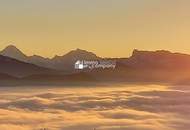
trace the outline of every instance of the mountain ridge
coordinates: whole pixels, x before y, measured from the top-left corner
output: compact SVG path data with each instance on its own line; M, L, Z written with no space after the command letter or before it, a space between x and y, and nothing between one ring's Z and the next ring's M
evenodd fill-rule
M100 57L96 56L96 54L89 52L85 50L80 49L72 50L69 52L61 56L57 56L56 54L53 58L45 58L41 56L37 55L29 56L26 55L15 46L14 45L10 45L3 49L4 50L0 51L0 55L8 56L8 57L12 58L25 62L34 64L39 66L48 68L53 69L68 71L68 69L70 73L70 71L74 71L74 63L78 60L91 60L100 59Z
M135 49L130 57L126 58L103 58L99 57L93 53L80 49L76 49L65 54L61 56L57 56L53 58L53 62L49 63L49 58L44 60L48 62L38 72L34 71L35 73L29 71L29 74L21 76L27 77L22 79L38 80L38 82L48 82L47 78L54 83L59 82L61 83L78 79L82 80L78 77L83 77L83 80L91 81L93 80L97 82L98 81L121 82L157 82L172 83L187 82L188 79L190 79L190 55L186 54L178 53L173 53L169 51L165 50L149 51L143 51ZM116 61L116 69L95 69L87 71L85 70L81 70L79 71L74 69L74 64L76 60L112 60ZM50 67L57 68L55 69L63 71L66 73L60 73L57 71L54 73L49 72L45 73L42 69L46 68L47 64L50 64ZM7 71L14 76L11 70L14 64L11 62L9 65L9 69L3 69L1 63L0 69L0 73L6 73ZM4 58L4 62L10 61L18 62L22 62L8 57ZM14 67L18 70L16 71L21 71L22 66L18 65ZM44 57L37 56L34 55L34 60L43 58ZM2 58L4 56L0 56L0 63ZM22 70L22 73L27 71L26 70ZM88 76L92 78L88 80ZM84 74L78 74L80 73L86 73ZM32 64L30 63L24 63L27 64Z
M47 73L51 73L55 72L55 71L48 68L39 67L39 66L33 64L20 61L16 59L15 59L5 56L0 55L0 73L2 73L17 77L22 77L33 74L40 74Z

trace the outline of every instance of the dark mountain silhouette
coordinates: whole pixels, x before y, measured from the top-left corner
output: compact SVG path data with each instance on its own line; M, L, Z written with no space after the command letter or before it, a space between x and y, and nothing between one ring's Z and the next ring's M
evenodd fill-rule
M62 56L55 56L55 57L51 59L42 57L37 55L29 56L26 55L17 48L15 46L11 45L10 45L0 52L0 54L6 56L22 61L29 63L31 63L39 66L53 69L62 70L69 72L75 71L74 70L74 63L78 60L91 60L100 59L100 57L96 56L94 53L90 52L80 49L73 50Z
M105 81L133 82L150 82L169 83L176 83L180 82L185 80L183 79L190 79L190 55L183 54L177 53L172 53L168 51L163 50L155 51L144 51L134 50L132 56L128 58L111 58L112 60L116 60L117 64L115 69L95 69L89 72L87 72L98 80Z
M182 70L182 71L190 68L190 55L177 53L172 53L168 51L163 50L155 51L144 51L134 50L132 56L124 61L126 65L130 66L134 68L143 69L160 69L165 71L172 70Z
M13 76L7 74L1 73L0 74L0 86L12 85L10 86L16 85L16 84L19 79Z
M48 64L50 59L42 57L37 55L29 56L26 55L15 46L14 45L10 45L8 46L0 52L0 55L6 56L12 58L17 59L17 60L25 62L34 64L39 66L46 67L47 67L47 63Z
M187 82L188 79L190 79L190 55L178 53L172 53L168 51L163 50L155 51L146 51L134 50L132 54L129 58L106 58L108 59L98 57L94 53L79 49L73 50L62 56L55 56L54 58L50 59L35 55L33 56L27 56L24 54L14 46L9 46L1 52L5 55L16 58L17 60L4 56L0 56L0 73L7 74L13 76L26 77L21 79L23 80L36 81L40 81L44 82L49 81L61 82L70 81L95 81L127 82L148 82L171 83L176 83ZM84 70L78 71L74 69L74 63L78 60L113 60L117 63L115 69L102 69ZM50 69L44 67L54 68L58 70L63 70L68 72L64 73ZM0 76L10 78L12 77L4 75ZM38 65L43 66L43 67L36 66Z
M51 68L50 61L50 59L49 58L45 58L41 56L37 55L32 55L34 56L29 56L27 57L27 61L26 62L34 64L42 67Z
M1 73L0 74L0 81L5 80L16 80L17 78L13 76L7 74Z
M37 74L54 73L55 71L53 70L41 67L39 67L39 66L28 63L23 62L15 59L0 55L0 73L2 73L18 77L29 76L27 75Z
M77 49L72 51L71 51L68 53L62 56L56 56L51 60L52 68L55 68L60 70L64 70L69 72L73 72L74 70L74 65L77 60L97 60L101 58L97 56L94 53L79 49Z

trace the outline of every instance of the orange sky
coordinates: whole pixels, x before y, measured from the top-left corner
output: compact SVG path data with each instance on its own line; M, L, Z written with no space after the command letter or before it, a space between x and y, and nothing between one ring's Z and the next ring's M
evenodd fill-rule
M50 0L22 0L16 1L8 0L0 1L0 14L1 18L0 23L0 49L2 49L9 44L13 44L15 45L29 55L33 54L37 54L48 57L52 57L56 54L61 56L72 49L79 48L95 52L97 55L107 57L125 57L129 56L134 48L145 50L154 50L161 49L170 50L176 52L190 53L190 36L189 38L190 30L190 9L189 7L190 1L184 0L169 0L165 1L161 0L152 1L142 0L82 0L79 1L75 0L58 0L54 1Z

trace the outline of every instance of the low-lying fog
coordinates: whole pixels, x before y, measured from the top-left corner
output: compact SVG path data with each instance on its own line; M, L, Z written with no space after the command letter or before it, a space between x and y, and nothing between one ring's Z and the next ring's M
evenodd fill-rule
M190 93L187 88L177 87L164 86L154 85L116 85L118 86L88 87L80 87L75 88L63 87L65 88L57 87L0 87L0 129L3 130L190 130Z

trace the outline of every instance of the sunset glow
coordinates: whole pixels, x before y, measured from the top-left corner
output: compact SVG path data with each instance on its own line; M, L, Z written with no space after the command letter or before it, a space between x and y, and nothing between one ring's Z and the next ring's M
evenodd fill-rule
M28 55L38 54L47 57L52 57L55 55L62 55L73 49L79 48L91 51L103 57L125 57L129 56L134 48L145 50L157 50L159 49L170 50L174 52L182 52L190 54L190 45L189 47L190 38L188 35L190 32L190 28L189 24L190 20L189 14L190 10L189 6L190 2L186 0L166 0L168 1L158 0L154 1L138 0L82 0L78 1L74 0L58 0L54 1L50 0L21 0L17 1L3 0L0 3L0 13L1 17L0 26L0 50L11 43L15 45Z
M190 0L0 0L0 130L190 130L190 30Z

